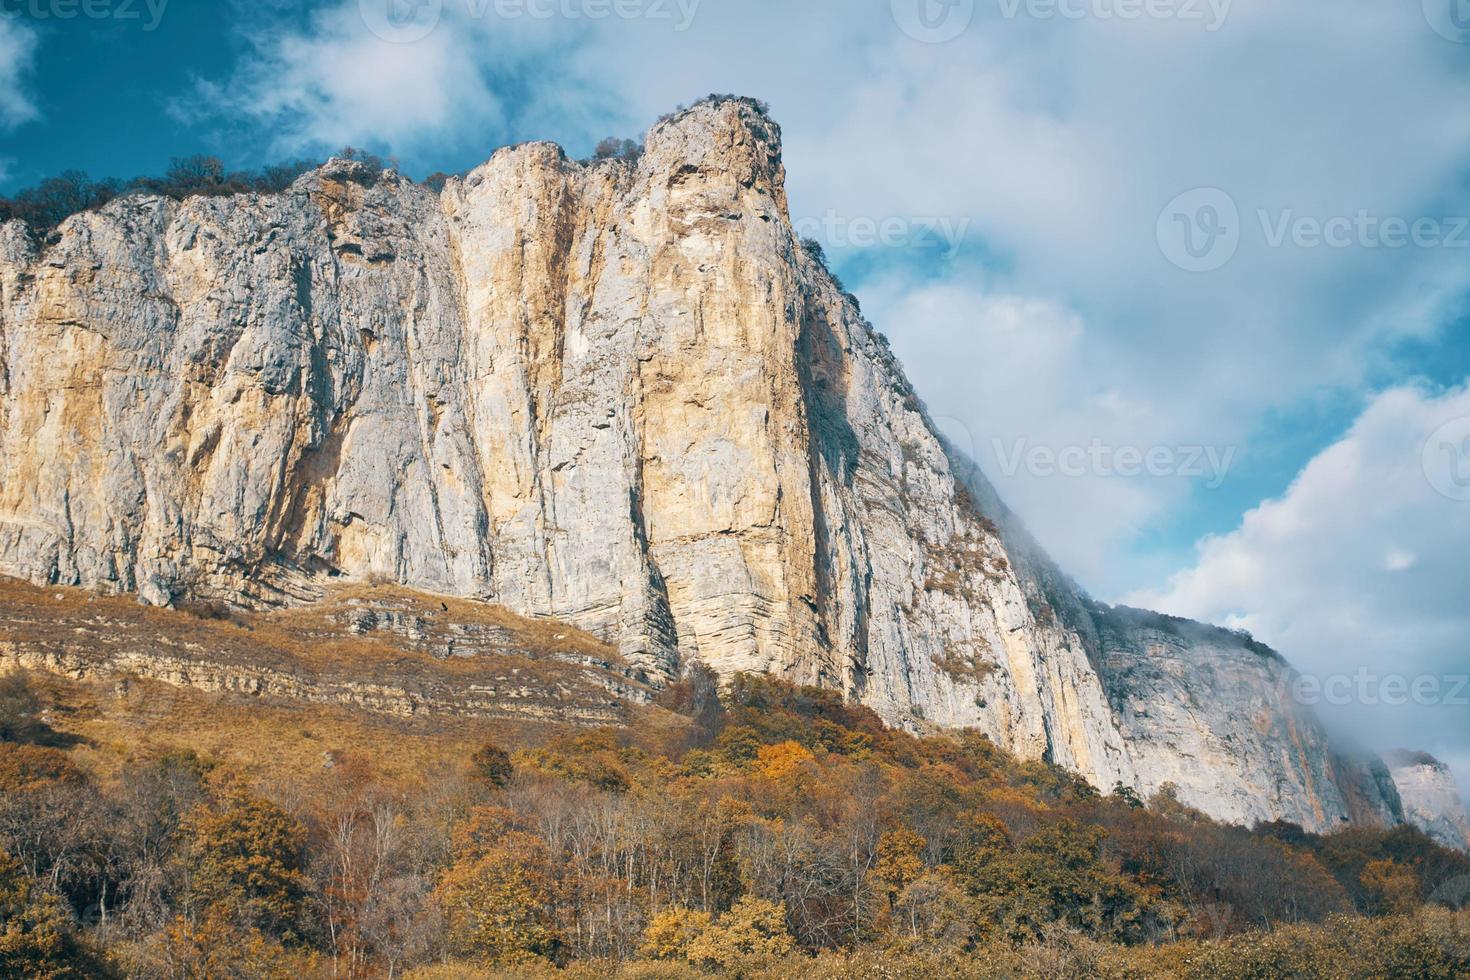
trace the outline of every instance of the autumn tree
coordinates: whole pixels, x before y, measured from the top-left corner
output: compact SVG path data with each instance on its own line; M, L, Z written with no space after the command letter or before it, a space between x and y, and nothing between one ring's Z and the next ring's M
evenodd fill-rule
M723 711L719 698L719 677L703 661L695 660L685 665L682 675L659 694L658 703L669 710L689 718L693 724L689 743L701 747L708 746L720 729Z
M951 950L966 947L979 937L980 915L975 903L956 879L951 869L941 866L911 881L895 898L891 918L893 932L912 943L938 950Z
M173 920L145 947L133 951L127 964L130 976L144 976L161 980L211 980L218 978L261 980L299 980L304 975L315 975L310 968L317 958L308 952L292 954L276 940L266 936L256 929L243 927L223 909L215 907L194 922L181 916Z
M1100 938L1125 941L1141 928L1144 898L1140 890L1101 861L1100 849L1105 833L1101 827L1085 826L1065 820L1028 838L1003 862L998 879L1002 926L1014 937L1040 936L1043 926L1058 922Z
M806 765L814 760L813 753L795 741L786 741L778 744L760 746L756 753L756 761L759 768L760 775L767 779L774 780L792 779L798 775Z
M1409 869L1391 860L1377 859L1366 864L1360 878L1363 887L1372 899L1374 911L1381 913L1402 913L1410 911L1419 903L1420 882L1418 877Z
M716 969L731 969L753 959L775 959L791 953L796 947L786 927L784 906L752 896L744 896L724 913L716 917L704 912L685 909L670 909L654 917L644 934L643 953L651 958L684 960L699 966Z
M107 861L110 871L117 876L117 888L111 904L121 906L121 916L129 934L145 933L162 927L172 915L174 901L183 887L181 863L175 859L183 844L181 829L187 815L204 800L207 765L192 753L170 753L153 760L131 764L122 771L114 807L116 821L107 839ZM101 911L106 921L107 896L102 894Z
M311 856L309 870L315 884L314 895L334 965L353 976L365 972L375 957L398 961L412 941L413 905L422 901L428 885L412 859L410 827L405 800L379 783L367 759L351 755L342 757L325 775L304 810Z
M965 885L974 893L997 890L1000 886L993 878L1011 849L1010 832L1006 825L993 814L975 811L967 811L960 815L945 861L952 867Z
M443 875L435 894L447 922L449 949L457 955L507 964L554 956L559 940L547 913L552 903L552 883L548 850L544 839L517 826L515 814L494 808L480 808L455 840L460 859Z
M115 835L115 817L93 780L61 750L33 745L0 742L0 845L51 892L68 900L75 911L82 911L95 902L106 875L106 849Z
M90 980L112 976L111 970L77 938L70 918L59 898L40 890L18 862L0 850L0 977L27 978L31 980Z
M900 827L883 834L879 841L877 860L874 870L875 877L882 885L891 906L905 889L925 873L926 869L923 857L927 842L915 832L906 827Z
M220 911L247 928L259 929L264 934L289 940L299 937L309 885L304 863L305 831L301 824L278 805L231 785L212 803L196 807L184 821L183 834L190 898L201 916Z
M496 787L502 787L509 781L515 770L509 753L493 743L487 743L472 754L470 759L472 775Z

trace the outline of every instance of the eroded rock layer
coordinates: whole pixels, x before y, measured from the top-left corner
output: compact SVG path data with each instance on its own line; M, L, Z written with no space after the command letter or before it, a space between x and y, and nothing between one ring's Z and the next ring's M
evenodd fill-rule
M757 670L840 689L901 725L975 726L1012 752L1074 768L1101 788L1176 786L1182 800L1230 820L1286 818L1316 829L1398 817L1369 765L1338 765L1319 725L1285 697L1286 665L1233 634L1163 630L1087 602L1017 527L978 472L945 449L882 338L794 234L787 210L778 127L748 101L706 102L655 126L640 160L577 164L545 142L508 148L440 192L336 159L279 195L175 200L134 195L72 218L42 247L17 222L0 229L0 573L138 595L155 605L206 598L262 607L315 601L333 581L374 581L496 602L525 615L561 619L606 638L641 675L657 683L697 657L722 673Z

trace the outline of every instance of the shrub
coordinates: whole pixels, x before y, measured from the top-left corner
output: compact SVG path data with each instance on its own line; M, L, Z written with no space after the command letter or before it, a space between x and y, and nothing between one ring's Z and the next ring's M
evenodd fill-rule
M487 743L473 753L470 760L473 775L497 787L505 786L513 774L514 769L510 755L494 743Z
M20 191L11 199L0 198L0 221L21 220L38 236L45 237L72 215L100 208L116 198L129 194L153 194L180 200L193 196L222 196L247 193L277 193L286 190L298 177L319 165L312 161L300 160L268 166L258 171L225 172L223 163L216 156L196 155L172 160L164 175L157 177L139 177L125 183L115 179L93 180L85 172L73 170L44 180L35 187ZM345 152L358 153L350 148Z
M31 726L40 710L40 703L30 684L29 679L24 672L16 670L0 676L0 740L12 740L18 738Z
M773 960L789 955L795 950L795 943L786 928L784 906L752 896L745 896L737 901L728 911L717 917L705 912L679 908L667 910L655 916L645 931L642 952L651 958L683 960L705 968L730 969L752 960Z
M305 907L308 883L304 870L305 829L290 815L270 801L252 795L236 787L230 787L214 805L196 807L183 825L191 892L204 911L227 915L243 928L279 938L296 938Z
M636 162L641 156L644 151L644 146L631 139L621 139L614 137L609 137L600 141L595 148L593 159L597 161L613 159L622 160L628 162Z
M112 976L112 971L84 946L75 934L70 917L56 896L43 893L25 873L19 862L0 851L0 977L45 978L49 980L91 980Z

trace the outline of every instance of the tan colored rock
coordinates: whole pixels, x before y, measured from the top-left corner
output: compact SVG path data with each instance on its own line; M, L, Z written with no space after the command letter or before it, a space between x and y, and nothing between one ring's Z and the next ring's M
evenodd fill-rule
M1316 723L1279 696L1275 663L1258 665L1260 725L1241 723L1229 705L1198 703L1199 677L1243 660L1237 641L1169 646L1167 671L1183 678L1135 692L1104 668L1115 659L1150 660L1150 638L1101 644L1098 613L1025 537L979 474L945 450L883 339L796 238L786 208L779 127L748 101L707 102L656 125L639 162L572 163L551 143L508 147L440 193L336 159L280 195L186 200L130 197L68 220L43 251L13 222L0 233L0 573L137 594L158 605L194 596L260 607L313 600L331 580L386 580L433 592L495 601L529 616L557 617L604 636L651 679L668 678L695 657L721 672L762 671L841 690L899 725L975 726L1010 751L1074 768L1100 788L1178 784L1186 801L1232 819L1292 818L1317 829L1336 826L1349 811ZM1198 753L1187 758L1138 719L1151 699L1174 733L1196 728Z

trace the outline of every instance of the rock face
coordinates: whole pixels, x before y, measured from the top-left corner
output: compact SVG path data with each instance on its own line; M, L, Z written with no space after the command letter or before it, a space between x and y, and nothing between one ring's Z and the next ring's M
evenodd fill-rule
M640 160L576 164L545 142L507 148L440 192L339 159L300 179L286 194L184 200L132 196L69 219L43 249L15 222L0 235L0 574L140 595L154 605L201 598L262 607L315 600L331 581L388 581L432 592L495 601L525 615L558 618L604 637L655 683L697 657L722 673L759 670L842 690L899 725L974 726L1019 755L1066 765L1102 788L1177 786L1181 800L1229 820L1286 818L1320 830L1350 819L1395 822L1398 799L1368 764L1338 764L1319 725L1284 695L1289 672L1280 659L1227 632L1162 629L1088 602L1026 536L979 473L942 444L883 339L794 234L786 206L779 128L750 102L709 101L656 125Z
M1453 775L1447 766L1427 754L1416 752L1397 752L1390 757L1392 777L1402 799L1405 818L1444 846L1470 852L1470 820L1460 796Z
M1289 697L1294 674L1274 651L1243 636L1193 622L1132 609L1118 608L1099 611L1104 681L1138 773L1137 790L1146 795L1161 790L1166 783L1189 788L1180 797L1209 800L1206 810L1218 818L1249 825L1282 817L1322 831L1344 823L1391 824L1403 821L1402 809L1387 769L1378 758L1334 746L1315 719Z
M444 600L391 587L333 587L323 600L305 607L221 614L221 607L190 607L190 613L144 607L129 599L0 579L0 673L17 667L86 680L111 680L125 689L132 678L145 678L244 700L339 706L398 717L491 718L590 725L622 725L630 720L632 706L649 704L655 693L605 643L562 625L522 620L500 609L462 600Z

